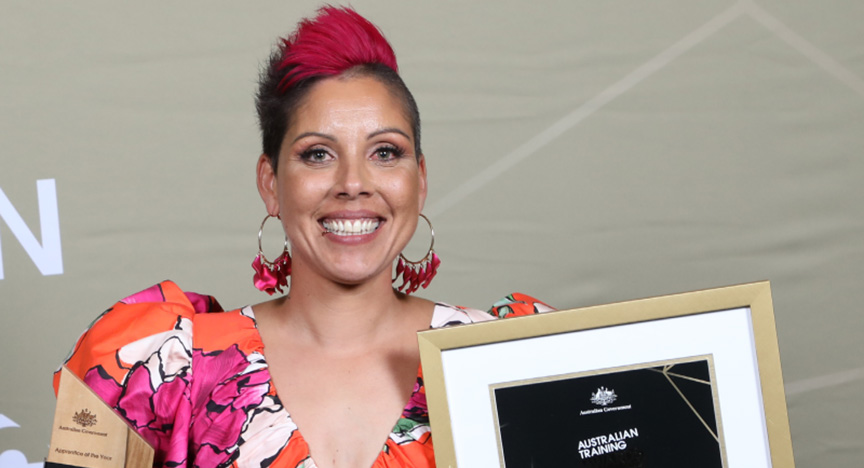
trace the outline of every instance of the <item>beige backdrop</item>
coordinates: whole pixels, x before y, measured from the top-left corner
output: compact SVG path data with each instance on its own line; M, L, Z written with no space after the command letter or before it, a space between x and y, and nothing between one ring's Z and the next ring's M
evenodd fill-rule
M765 279L772 281L796 459L799 466L860 467L863 456L864 279L864 4L858 0L674 0L460 1L410 2L356 0L354 6L381 26L396 48L404 77L420 102L431 195L425 210L435 225L443 268L425 297L484 308L508 292L523 291L565 308ZM227 308L264 299L251 285L251 263L263 210L254 186L254 166L260 149L252 100L258 66L277 36L290 30L299 17L313 13L317 1L223 2L0 1L0 249L3 271L0 287L2 370L0 389L0 468L39 462L46 453L53 403L51 375L83 328L113 301L168 277L190 290L215 294Z

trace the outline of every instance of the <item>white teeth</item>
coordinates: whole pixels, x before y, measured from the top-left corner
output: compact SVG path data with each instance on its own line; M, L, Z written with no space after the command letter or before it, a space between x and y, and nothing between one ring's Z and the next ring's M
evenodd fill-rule
M322 223L325 229L329 232L339 236L361 235L370 233L375 231L380 224L378 220L372 219L358 219L354 220L326 220Z

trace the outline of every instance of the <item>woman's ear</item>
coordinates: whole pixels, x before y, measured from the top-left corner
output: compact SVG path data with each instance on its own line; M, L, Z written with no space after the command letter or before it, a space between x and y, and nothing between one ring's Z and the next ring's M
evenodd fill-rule
M418 160L419 194L419 212L422 213L425 203L427 196L427 171L426 167L425 156L421 155Z
M280 213L277 187L276 176L271 163L269 156L265 154L261 154L258 161L256 170L258 191L265 204L267 212L272 216L276 216Z

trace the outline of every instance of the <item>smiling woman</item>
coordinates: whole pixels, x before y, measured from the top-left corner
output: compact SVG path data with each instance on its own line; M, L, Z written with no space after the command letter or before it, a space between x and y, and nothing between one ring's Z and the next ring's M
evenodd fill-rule
M318 283L322 276L336 284L372 286L370 282L391 283L390 273L393 260L410 240L426 197L426 170L423 156L413 154L414 141L410 124L401 111L401 104L385 86L375 78L362 76L346 77L325 78L312 85L286 133L279 154L278 172L273 170L270 157L264 153L259 159L258 170L259 188L270 215L279 215L292 246L294 286L298 287L298 276Z
M392 269L397 258L409 292L429 283L440 261L431 249L421 262L405 262L401 254L417 227L427 195L426 162L420 147L420 121L416 103L397 72L395 54L378 29L351 9L324 7L314 19L302 21L295 32L281 42L261 76L257 105L264 149L257 162L257 184L268 218L280 219L290 250L271 262L260 253L254 262L256 286L272 294L291 283L288 295L224 313L214 298L186 292L168 281L123 299L101 316L79 340L66 365L121 414L156 450L156 466L410 467L433 467L434 461L416 331L492 319L496 315L429 301L393 289ZM509 315L530 314L548 307L524 296L495 304Z

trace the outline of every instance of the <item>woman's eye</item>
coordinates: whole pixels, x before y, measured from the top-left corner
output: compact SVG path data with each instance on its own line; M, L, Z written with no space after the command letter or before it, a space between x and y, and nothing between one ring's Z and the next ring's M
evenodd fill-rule
M306 161L315 163L324 162L329 159L329 155L326 150L318 148L314 148L305 151L301 153L301 159Z
M376 150L375 153L376 158L380 161L391 161L398 158L402 156L404 152L399 149L395 147L385 146L386 147L381 147Z

